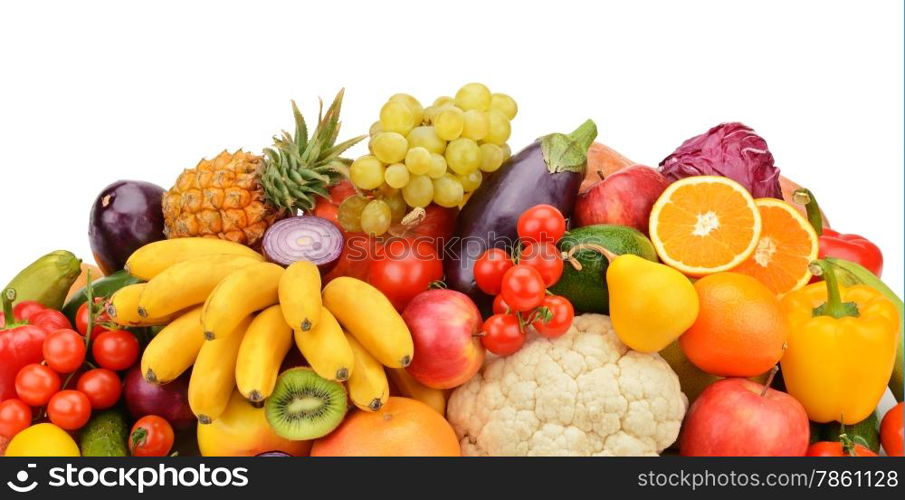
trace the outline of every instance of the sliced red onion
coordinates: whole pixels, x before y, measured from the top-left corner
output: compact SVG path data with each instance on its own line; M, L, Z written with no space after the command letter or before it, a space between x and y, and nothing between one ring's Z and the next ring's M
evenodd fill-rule
M326 219L315 216L297 216L278 221L267 230L263 239L263 247L264 253L270 261L285 266L301 260L307 260L317 265L322 272L328 272L335 264L340 256L343 246L343 236L337 227Z

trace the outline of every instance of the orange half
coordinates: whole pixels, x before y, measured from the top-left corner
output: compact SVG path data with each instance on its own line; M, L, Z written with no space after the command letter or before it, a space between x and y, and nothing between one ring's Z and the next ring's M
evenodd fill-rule
M662 261L688 275L699 276L730 270L745 261L755 249L761 232L762 220L754 200L745 188L731 179L717 176L695 176L676 181L667 188L653 206L650 219L650 237Z
M754 251L750 257L732 271L749 275L759 280L775 293L779 295L788 293L804 286L810 279L809 263L817 258L818 250L818 238L812 226L795 208L783 201L771 198L754 200L762 219L762 230Z

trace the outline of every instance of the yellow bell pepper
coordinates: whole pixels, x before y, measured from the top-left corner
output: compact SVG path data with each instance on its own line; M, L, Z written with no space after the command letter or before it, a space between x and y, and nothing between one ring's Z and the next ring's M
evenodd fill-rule
M839 286L828 262L822 260L814 263L825 280L788 294L780 302L789 326L788 347L780 363L787 391L803 405L810 420L821 423L837 421L847 425L862 421L874 411L884 392L892 372L896 354L900 318L894 304L874 288L864 285L857 285L847 288Z

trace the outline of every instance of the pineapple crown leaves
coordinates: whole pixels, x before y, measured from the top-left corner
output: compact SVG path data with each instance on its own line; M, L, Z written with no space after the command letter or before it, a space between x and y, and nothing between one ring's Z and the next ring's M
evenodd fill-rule
M348 176L349 160L341 158L341 154L367 136L361 136L336 144L341 124L339 118L344 90L340 90L325 114L320 100L318 123L313 133L309 138L307 124L296 103L291 101L295 122L295 135L283 131L281 136L274 136L272 147L265 149L265 167L261 180L268 201L276 207L293 212L298 209L313 210L316 196L329 197L327 188Z

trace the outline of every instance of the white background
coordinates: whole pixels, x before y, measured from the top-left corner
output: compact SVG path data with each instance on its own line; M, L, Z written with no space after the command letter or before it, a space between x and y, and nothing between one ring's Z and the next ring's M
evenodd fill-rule
M89 207L99 190L116 179L146 179L168 188L181 170L224 149L244 148L260 152L275 132L291 126L290 98L298 100L307 114L315 115L318 96L328 99L345 86L344 137L365 133L385 99L395 92L409 92L423 101L454 92L464 82L481 81L516 98L520 106L511 142L515 150L537 136L554 131L569 131L589 116L599 124L599 139L637 162L655 165L684 140L722 121L743 121L765 137L783 173L815 190L836 229L863 234L881 245L886 257L885 279L901 294L903 287L903 2L768 1L494 2L489 1L379 2L147 2L3 2L0 6L0 136L2 179L3 244L0 279L6 280L39 255L63 247L91 260L86 234Z

